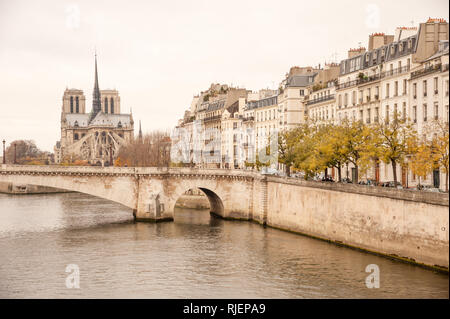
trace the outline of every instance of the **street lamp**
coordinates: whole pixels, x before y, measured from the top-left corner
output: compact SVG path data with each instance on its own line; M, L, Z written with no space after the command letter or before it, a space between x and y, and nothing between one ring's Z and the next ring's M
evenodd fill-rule
M5 151L5 142L6 142L3 138L3 164L6 164Z
M16 153L17 145L18 144L14 143L14 164L17 164L16 157Z

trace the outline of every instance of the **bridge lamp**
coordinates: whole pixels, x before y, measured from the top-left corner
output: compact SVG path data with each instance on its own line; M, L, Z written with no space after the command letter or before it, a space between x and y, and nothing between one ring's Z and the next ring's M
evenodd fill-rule
M6 164L5 151L5 142L6 142L4 138L2 142L3 142L3 164Z

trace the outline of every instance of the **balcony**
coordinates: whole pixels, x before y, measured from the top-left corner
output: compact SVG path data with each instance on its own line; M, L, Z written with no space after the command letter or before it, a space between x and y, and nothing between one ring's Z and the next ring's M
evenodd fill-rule
M444 71L444 69L440 63L438 64L424 68L420 70L415 71L411 73L411 79L414 79L431 73L436 72L441 70ZM447 71L448 69L448 63L447 65Z
M215 116L205 117L204 120L204 122L212 121L221 119L221 115L217 115Z
M307 103L307 105L311 105L325 101L327 101L331 100L335 98L335 95L333 94L329 94L331 95L326 95L322 97L310 100Z

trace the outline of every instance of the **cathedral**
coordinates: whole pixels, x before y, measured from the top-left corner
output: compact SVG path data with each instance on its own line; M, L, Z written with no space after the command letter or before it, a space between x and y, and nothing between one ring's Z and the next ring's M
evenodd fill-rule
M78 160L85 160L94 165L102 165L107 166L111 165L110 159L115 159L118 153L120 146L130 142L134 136L134 123L132 114L121 114L120 98L117 90L99 90L97 67L97 58L95 55L95 80L93 94L92 108L90 113L86 113L85 98L82 90L76 89L66 89L64 93L63 98L61 117L61 140L56 142L54 149L56 163Z

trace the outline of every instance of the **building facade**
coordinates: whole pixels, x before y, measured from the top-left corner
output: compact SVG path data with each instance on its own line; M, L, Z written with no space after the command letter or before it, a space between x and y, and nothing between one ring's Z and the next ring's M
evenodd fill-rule
M61 117L61 138L54 147L55 159L56 164L68 161L81 160L87 161L93 165L112 165L111 160L115 159L121 146L132 141L134 134L134 122L131 114L121 114L120 98L117 90L100 90L98 83L97 60L95 57L95 79L93 95L93 100L91 112L86 113L86 99L82 90L76 89L66 89L64 93L63 98Z

